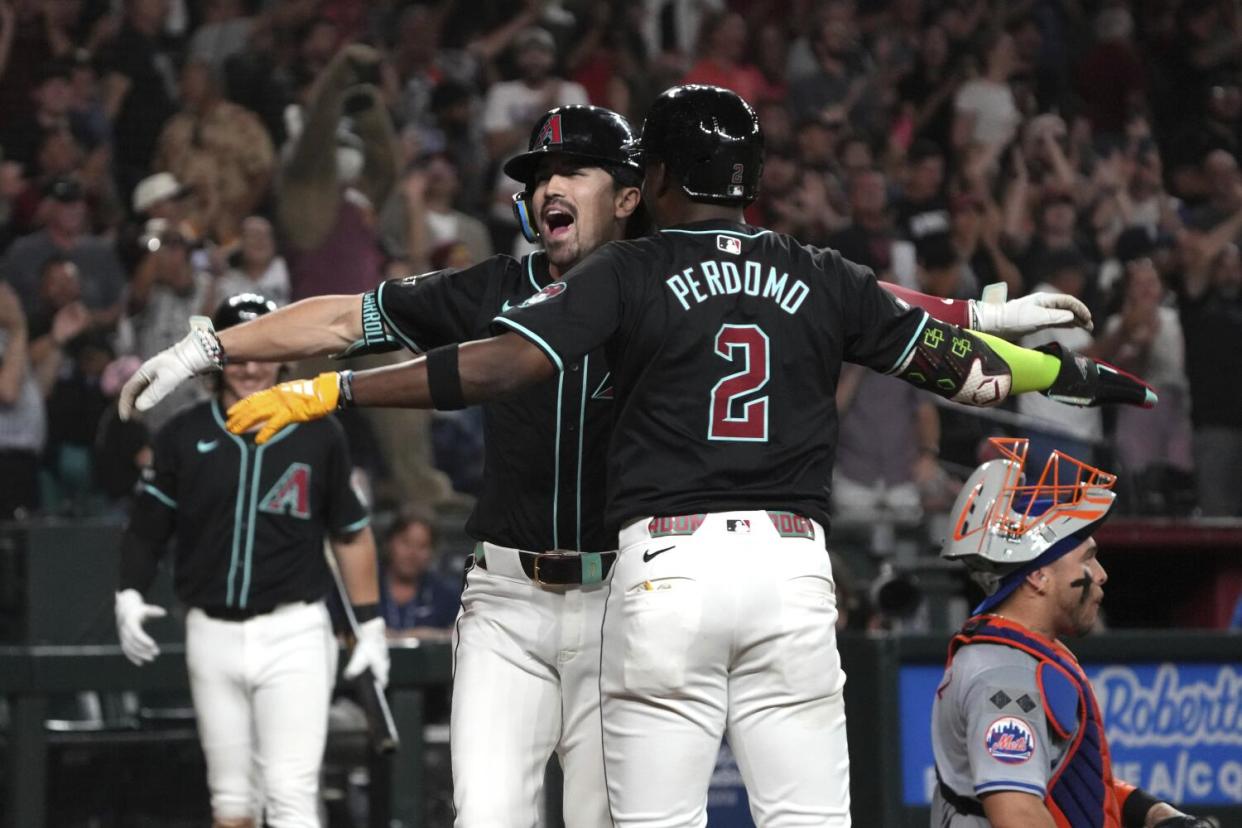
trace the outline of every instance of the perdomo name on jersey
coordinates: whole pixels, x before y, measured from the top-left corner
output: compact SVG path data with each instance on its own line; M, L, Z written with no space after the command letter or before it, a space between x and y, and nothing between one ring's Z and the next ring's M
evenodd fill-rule
M735 262L707 260L699 263L697 270L693 265L667 278L666 283L685 310L690 310L692 300L697 305L714 296L743 294L771 299L790 315L795 314L809 293L809 288L803 280L790 281L787 273L778 273L775 267L769 267L766 280L763 275L761 262L745 261L741 272Z

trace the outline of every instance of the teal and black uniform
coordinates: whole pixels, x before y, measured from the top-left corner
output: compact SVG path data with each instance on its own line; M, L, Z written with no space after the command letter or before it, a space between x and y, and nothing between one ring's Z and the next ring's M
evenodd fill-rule
M280 604L323 600L333 586L322 548L325 536L351 536L369 524L369 514L350 483L351 464L344 432L335 418L285 428L263 446L255 446L253 435L233 435L227 430L219 400L212 400L183 411L160 430L154 442L154 465L147 471L128 526L126 548L138 544L159 554L175 539L174 587L180 601L217 617L240 619L269 612ZM146 589L153 572L143 555L123 559L121 588Z
M612 423L612 379L603 352L592 352L568 361L554 379L484 406L485 460L483 488L465 528L472 538L507 547L529 550L565 549L594 552L616 549L616 528L604 526L604 458ZM518 259L499 254L464 270L448 270L386 282L363 298L364 327L378 330L415 353L454 343L489 337L493 319L552 285L546 254L537 252Z

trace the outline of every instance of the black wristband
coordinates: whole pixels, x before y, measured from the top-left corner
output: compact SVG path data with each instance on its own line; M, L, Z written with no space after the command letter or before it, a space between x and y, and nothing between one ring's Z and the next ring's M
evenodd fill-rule
M462 409L466 407L461 386L458 364L459 347L456 343L431 350L426 355L429 391L434 408L443 411Z
M357 623L361 624L373 619L380 617L379 606L378 602L368 604L356 604L352 605L352 610Z
M1135 788L1127 797L1123 804L1121 817L1124 828L1141 828L1145 827L1148 811L1161 801L1139 788Z

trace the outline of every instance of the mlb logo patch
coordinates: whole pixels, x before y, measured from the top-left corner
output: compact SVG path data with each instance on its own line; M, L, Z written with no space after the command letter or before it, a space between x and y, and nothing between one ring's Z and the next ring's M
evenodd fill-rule
M726 524L726 531L734 533L750 533L750 521L745 519L727 519Z
M992 757L1005 764L1022 764L1029 760L1033 754L1036 742L1031 728L1024 720L1014 717L1003 717L994 721L989 727L985 736L985 747Z
M717 238L717 245L719 250L733 255L740 255L742 247L739 239L729 236L719 235Z

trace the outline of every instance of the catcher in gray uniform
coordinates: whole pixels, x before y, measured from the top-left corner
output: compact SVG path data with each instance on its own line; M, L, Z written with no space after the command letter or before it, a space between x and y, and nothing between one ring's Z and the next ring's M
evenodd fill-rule
M951 513L952 529L942 557L963 561L988 595L950 644L945 674L933 703L932 740L939 785L932 801L931 826L938 828L1211 828L1208 821L1187 815L1113 776L1102 716L1087 676L1059 637L1089 633L1096 621L1107 575L1097 558L1093 534L1113 505L1115 477L1055 451L1035 484L1023 485L1027 439L992 439L1002 458L979 466L964 486Z

